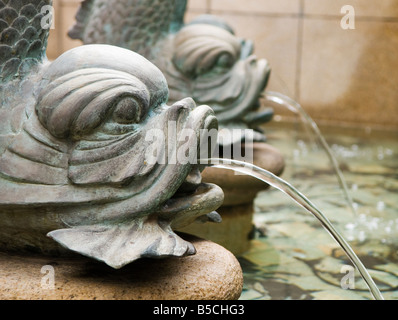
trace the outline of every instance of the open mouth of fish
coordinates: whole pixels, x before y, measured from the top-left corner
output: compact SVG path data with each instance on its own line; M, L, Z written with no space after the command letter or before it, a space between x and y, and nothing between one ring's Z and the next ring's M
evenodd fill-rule
M203 166L197 165L193 165L191 170L184 181L171 198L165 202L161 209L161 216L170 218L173 217L172 227L177 229L190 224L195 220L199 220L203 222L209 221L214 222L221 222L221 217L214 211L221 206L224 200L224 194L221 188L215 184L207 183L203 183L201 173Z

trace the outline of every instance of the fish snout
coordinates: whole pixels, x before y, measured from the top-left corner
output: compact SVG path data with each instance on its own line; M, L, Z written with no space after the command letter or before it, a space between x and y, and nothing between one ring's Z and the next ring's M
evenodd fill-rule
M177 124L178 140L183 141L183 148L192 149L197 150L193 160L195 162L203 157L207 158L211 155L217 146L218 132L218 121L212 108L206 105L199 105L198 107L192 98L186 98L173 104L170 111L174 114L174 119L178 118Z
M217 142L218 140L218 121L214 112L209 106L205 105L201 105L196 108L193 112L193 117L196 122L194 125L196 127L198 140L198 151L197 158L198 160L202 159L211 158L214 152L218 146Z
M181 114L186 114L188 119L186 127L188 127L196 131L201 130L209 130L209 131L213 129L218 130L218 122L215 114L212 108L206 105L201 105L197 106L195 102L192 98L186 98L174 103L171 107L173 112Z
M265 59L258 59L256 55L251 55L245 60L246 70L247 74L251 74L252 82L256 88L256 92L251 94L259 96L265 89L268 83L270 76L271 72L271 68L269 62Z
M177 111L179 111L186 110L190 112L196 108L196 104L194 100L192 98L188 97L174 103L171 107Z
M257 66L259 70L260 75L260 79L262 79L261 85L262 89L262 91L265 89L269 80L271 72L271 68L267 60L265 59L261 59L257 61Z

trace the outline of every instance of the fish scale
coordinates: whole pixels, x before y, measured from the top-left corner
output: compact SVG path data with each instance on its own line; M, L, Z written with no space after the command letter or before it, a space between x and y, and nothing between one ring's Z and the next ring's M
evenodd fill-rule
M182 24L187 0L129 0L125 1L105 0L84 0L76 17L76 23L68 33L71 38L82 40L85 44L104 43L120 46L126 46L126 44L135 51L147 57L152 57L161 40L166 37L169 33L177 30ZM106 25L105 32L103 32L104 26ZM107 11L107 15L103 14Z
M43 6L52 4L50 0L46 1L39 0L35 1L17 0L8 1L2 0L0 4L0 76L4 82L10 80L17 74L25 74L35 65L41 62L45 59L46 44L49 30L41 27L42 19L46 16L41 11Z

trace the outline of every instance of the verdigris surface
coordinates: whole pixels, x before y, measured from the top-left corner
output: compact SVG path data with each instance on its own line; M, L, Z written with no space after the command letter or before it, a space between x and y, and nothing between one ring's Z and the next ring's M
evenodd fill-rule
M31 249L51 253L58 252L62 247L102 261L117 269L141 257L182 256L195 253L194 247L171 231L198 219L218 220L218 215L212 212L223 203L223 191L215 185L201 183L200 167L191 162L170 164L166 161L148 162L146 156L167 146L168 151L188 152L196 142L199 130L217 128L217 122L213 111L207 106L196 107L192 99L183 99L170 106L166 105L169 93L166 80L161 71L145 58L129 50L108 45L87 45L68 51L51 63L46 59L45 50L49 30L42 27L42 7L52 1L26 0L0 0L0 197L0 247L11 250ZM156 139L148 139L148 132L166 133L170 121L176 124L176 143L171 145ZM196 133L186 141L180 137L185 128Z
M76 17L76 23L69 32L69 36L75 39L80 39L86 44L105 43L130 49L143 55L160 68L167 78L170 90L170 101L174 102L186 96L192 97L197 103L209 105L215 112L220 125L220 143L225 145L239 141L245 137L257 141L264 141L265 137L257 127L272 118L273 112L271 108L258 113L260 95L266 86L271 71L265 59L258 60L253 54L253 45L251 41L238 38L231 27L219 18L208 15L201 16L188 24L184 24L184 16L188 0L84 0ZM229 129L257 129L245 131L233 136Z

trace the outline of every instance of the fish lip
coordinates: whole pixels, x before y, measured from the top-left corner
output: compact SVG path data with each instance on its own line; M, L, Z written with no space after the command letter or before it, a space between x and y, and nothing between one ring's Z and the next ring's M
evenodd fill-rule
M187 98L174 103L171 107L173 112L177 112L174 116L180 124L178 131L185 129L193 130L194 135L194 139L197 139L196 152L195 157L187 162L178 164L179 167L185 167L185 176L180 180L181 182L172 195L167 199L163 203L158 211L159 215L165 219L172 221L173 225L175 220L186 222L192 220L192 217L198 217L209 213L217 209L222 204L224 197L223 191L216 185L202 183L201 171L206 167L200 162L201 156L202 141L201 130L206 130L210 131L213 129L218 130L218 122L213 110L208 105L196 105L192 98ZM215 142L213 147L218 147ZM175 224L179 225L180 221ZM188 147L193 147L189 144Z
M190 172L176 191L169 199L165 201L160 211L161 213L169 215L183 215L184 212L196 210L201 213L194 216L198 216L209 213L217 209L222 203L224 198L224 194L221 188L214 184L202 182L202 177L201 172L204 168L204 165L196 164L191 166L192 167Z
M215 184L207 183L200 183L194 191L188 194L175 195L166 201L158 212L160 218L171 221L172 227L174 230L188 225L195 221L198 217L203 216L218 209L222 204L224 200L224 194L221 188Z

